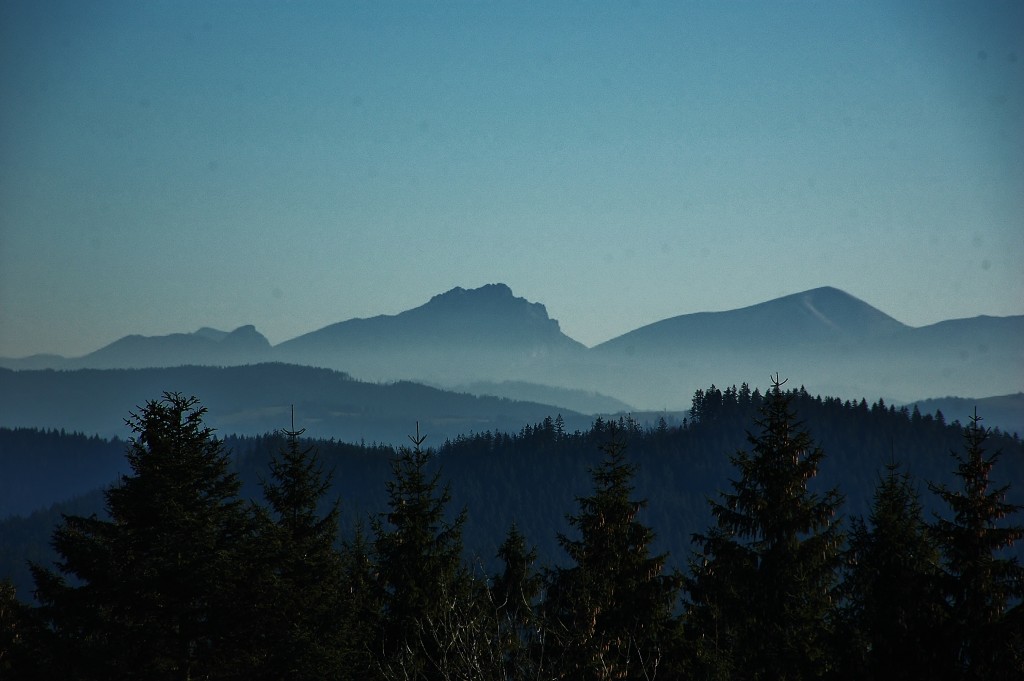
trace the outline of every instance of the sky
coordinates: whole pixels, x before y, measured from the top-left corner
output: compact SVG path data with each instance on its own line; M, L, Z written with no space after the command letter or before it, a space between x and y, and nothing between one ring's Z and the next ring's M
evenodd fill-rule
M565 333L589 346L676 314L741 307L819 286L837 286L913 327L964 316L1024 314L1024 4L1017 2L727 2L414 2L9 0L0 4L0 356L82 355L130 333L153 335L254 324L274 344L338 321L408 310L449 289L504 282L519 296L544 304Z

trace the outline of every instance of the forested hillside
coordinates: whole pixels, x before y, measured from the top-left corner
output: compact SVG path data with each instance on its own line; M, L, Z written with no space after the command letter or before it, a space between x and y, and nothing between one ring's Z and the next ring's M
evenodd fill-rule
M935 554L934 569L960 570L947 555L939 528L965 521L950 492L964 486L964 451L1002 452L995 464L982 472L993 490L1006 492L989 505L987 522L1004 534L1002 543L989 547L994 557L1019 556L1016 506L1023 501L1021 485L1001 487L1024 479L1024 447L1018 437L985 430L982 421L947 422L945 415L813 396L800 389L762 395L745 387L697 391L685 422L641 424L628 417L595 421L589 429L568 431L558 414L513 433L482 432L433 443L427 432L408 450L299 438L299 433L215 439L200 427L204 413L184 398L164 399L134 417L138 430L127 460L114 464L110 451L127 445L63 433L25 430L3 432L5 479L44 480L59 489L69 475L85 479L131 469L131 473L104 495L97 493L0 525L0 571L12 578L23 604L37 588L46 608L9 607L4 613L8 647L21 639L10 627L62 629L59 611L67 587L47 571L30 578L24 560L71 566L74 584L112 577L78 569L67 557L79 543L96 541L111 528L101 518L122 512L113 500L155 474L147 471L155 452L140 418L148 414L171 434L184 423L193 423L192 446L217 454L220 504L233 509L244 544L266 540L269 526L286 518L274 503L303 504L302 521L327 533L327 561L364 559L373 569L335 579L362 579L373 629L358 633L368 641L388 630L390 658L359 659L384 678L395 678L409 651L390 644L422 637L426 603L401 605L412 610L395 623L401 573L385 573L386 562L400 560L392 544L411 503L431 517L418 531L423 551L448 554L427 599L461 588L484 598L513 567L531 585L517 626L503 663L545 666L530 647L539 617L552 627L568 626L592 596L579 574L592 530L590 521L603 517L600 504L630 498L620 519L643 539L634 549L650 556L669 604L662 614L662 639L644 644L673 652L662 661L711 672L728 661L709 656L698 630L707 612L696 607L709 584L701 566L723 549L706 538L732 536L737 550L752 547L714 524L744 476L754 475L740 463L764 449L768 420L785 420L788 436L801 444L790 455L805 468L798 486L819 503L834 491L834 507L819 520L835 533L835 559L825 567L829 589L853 583L846 573L857 560L840 559L850 536L864 538L878 517L878 490L898 479L920 507L920 520ZM158 502L165 481L152 490L151 513L124 522L145 524L173 509ZM548 644L561 646L569 659L591 643L559 639L550 630ZM292 496L273 496L267 488L297 475ZM1019 587L1003 586L1001 607L1020 603ZM546 611L545 591L571 601ZM517 567L506 563L512 550L532 558ZM479 603L459 617L484 617L488 606ZM55 553L48 546L55 527L60 529ZM955 610L955 598L929 593ZM814 526L806 526L793 537L807 539ZM291 452L291 468L282 467L283 452ZM281 560L301 560L282 547ZM830 656L868 653L830 650ZM856 605L856 594L836 598ZM436 664L430 655L414 664ZM215 483L199 478L191 487ZM174 419L165 411L178 404ZM17 498L5 506L16 511Z
M0 368L0 409L4 425L68 430L123 437L128 433L123 420L136 405L166 390L201 396L210 410L209 423L221 433L260 434L273 431L288 420L290 407L295 406L299 426L311 436L354 441L404 443L408 425L419 419L435 438L488 429L517 430L524 423L540 420L554 409L545 404L452 392L409 381L382 384L358 381L341 372L299 365L268 363L230 367L184 366L165 368L58 371L12 371ZM565 418L578 427L585 427L591 418L565 409Z
M116 438L108 439L60 430L41 430L25 428L0 428L0 520L12 515L26 515L51 504L87 493L110 484L119 474L128 470L124 457L125 442Z

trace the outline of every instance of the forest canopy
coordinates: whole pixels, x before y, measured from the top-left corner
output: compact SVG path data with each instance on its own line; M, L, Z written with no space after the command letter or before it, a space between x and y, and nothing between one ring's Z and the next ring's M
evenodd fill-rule
M1019 489L1024 452L1018 437L988 430L977 414L962 423L885 405L816 397L778 382L764 395L747 387L698 390L685 421L642 424L626 415L568 433L558 415L513 433L476 432L430 447L418 432L408 447L390 448L305 439L293 429L257 438L216 437L197 398L168 393L131 413L125 473L101 495L97 511L41 514L56 553L26 552L24 536L16 554L35 556L30 583L5 581L0 598L0 666L6 678L656 678L873 678L882 673L1009 679L1024 669ZM8 552L28 519L8 519L2 533ZM917 652L898 666L894 650Z

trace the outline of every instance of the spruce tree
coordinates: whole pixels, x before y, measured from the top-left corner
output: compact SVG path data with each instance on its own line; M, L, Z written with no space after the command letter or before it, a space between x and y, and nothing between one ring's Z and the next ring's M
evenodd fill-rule
M824 677L830 666L830 631L833 621L833 596L841 537L835 519L842 497L833 489L822 497L808 489L824 455L791 410L792 394L783 392L777 377L762 404L758 435L748 435L751 452L740 451L731 459L740 476L731 483L732 491L721 494L721 501L709 501L716 525L706 534L693 535L703 550L691 560L691 576L687 583L688 598L687 629L695 675L709 678L778 679L811 679Z
M37 674L41 666L40 655L45 652L37 647L40 642L40 632L30 607L18 600L15 587L8 578L0 581L0 678L13 681L17 681L40 678Z
M739 673L743 660L737 650L743 641L743 637L756 628L756 621L749 607L749 581L756 572L756 556L751 549L737 541L732 533L718 526L712 526L706 535L694 535L694 540L702 544L702 553L690 558L690 573L684 581L686 600L683 625L684 631L684 655L688 676L696 679L722 681L751 678L749 674Z
M252 634L264 641L264 656L259 665L259 676L270 679L320 679L336 676L341 667L346 613L343 609L341 558L335 546L337 540L339 505L336 501L321 515L320 505L330 488L331 476L323 471L314 447L301 444L302 430L283 430L286 444L270 461L271 478L261 485L270 508L258 510L260 529L251 562L263 568L256 582L259 587L253 597L265 610L254 622L258 629Z
M339 651L340 663L338 678L344 681L364 681L379 677L380 667L377 660L381 638L382 614L382 595L377 583L377 569L372 556L373 550L361 523L356 525L351 538L343 542L340 554L342 577L341 605L344 642Z
M498 635L504 671L503 678L535 678L540 661L534 662L531 654L538 653L539 629L535 608L542 586L542 580L534 567L537 557L536 549L527 547L525 537L513 523L497 553L504 566L503 570L491 580L490 600L494 607L498 625Z
M132 472L105 493L107 518L66 516L54 535L54 545L60 557L57 572L37 566L33 568L41 614L53 633L52 679L138 679L243 678L251 656L236 635L238 623L251 615L248 603L238 597L243 576L240 548L250 536L251 526L228 455L203 422L205 411L194 398L166 392L161 400L149 402L127 421L134 433L126 455Z
M419 435L418 429L413 448L403 447L392 464L393 478L386 483L389 511L374 524L376 556L383 609L382 664L389 677L442 678L442 653L447 632L443 631L444 623L450 621L449 610L467 602L472 596L471 580L462 562L462 529L466 515L464 510L452 521L446 520L446 508L451 498L448 486L439 489L440 473L427 474L430 452L421 448L425 438Z
M962 484L955 490L943 485L929 486L948 506L953 518L938 517L932 527L943 555L944 571L944 588L949 610L949 643L954 654L957 677L968 679L1018 679L1024 676L1024 610L1020 601L1024 595L1024 569L1015 558L1003 553L1024 536L1024 526L1009 522L1010 517L1020 512L1024 507L1005 501L1010 484L993 487L990 475L1000 455L999 451L987 455L986 442L990 434L975 412L963 432L964 453L951 452L957 463L956 474Z
M557 538L571 561L571 566L554 570L548 575L547 595L543 604L546 632L545 655L557 665L563 677L577 679L651 679L671 655L675 622L672 613L679 587L678 576L664 573L667 554L650 555L654 532L636 518L647 502L631 499L636 468L626 460L624 445L615 426L610 426L611 441L602 446L603 461L590 471L594 487L592 496L578 498L579 512L568 517L570 525L580 534L577 540L561 534Z
M877 486L868 520L855 519L851 529L843 591L846 598L843 637L850 655L845 658L844 673L848 678L906 680L941 677L944 670L949 668L946 648L941 641L943 609L938 580L939 554L924 517L919 497L908 474L899 472L899 466L893 462Z

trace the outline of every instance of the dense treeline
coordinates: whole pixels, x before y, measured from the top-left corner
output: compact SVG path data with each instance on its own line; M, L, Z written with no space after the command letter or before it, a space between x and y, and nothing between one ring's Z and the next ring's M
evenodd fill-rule
M73 497L108 484L119 474L127 471L124 455L125 443L117 438L109 439L55 430L40 430L24 428L0 428L0 518L12 515L25 515L38 509L41 497L55 500ZM40 490L47 490L42 496Z
M111 679L116 678L644 679L657 678L1018 678L1024 669L1024 573L1012 551L1024 533L1006 480L1022 480L1020 440L986 430L976 416L964 428L939 416L817 397L776 384L765 396L743 387L698 391L686 423L643 426L628 418L595 422L591 430L567 432L558 417L513 434L474 433L428 450L418 432L407 449L347 447L345 457L329 456L340 443L306 441L294 429L253 441L234 453L204 425L204 410L195 399L169 393L132 414L127 474L103 494L103 514L62 516L52 537L58 560L32 565L36 602L21 601L8 582L0 591L0 670L5 678ZM383 505L375 505L358 473L388 466ZM554 500L552 478L564 497Z
M634 482L638 495L651 501L641 515L657 532L654 544L658 551L670 551L669 565L684 570L692 536L712 520L706 498L725 488L734 474L728 455L747 446L746 433L754 428L764 396L744 385L722 389L713 386L695 393L688 418L682 423L654 422L645 427L625 417L612 423L598 418L589 430L567 432L552 418L513 434L485 432L463 436L440 445L437 457L451 483L455 505L471 509L466 528L467 545L486 557L496 550L495 534L514 520L536 545L543 563L559 561L563 556L554 535L570 529L565 519L571 500L586 493L591 485L586 468L597 465L610 426L615 425L626 444L630 460L638 466ZM867 515L879 476L892 461L900 461L921 487L929 481L951 485L955 481L949 453L961 447L962 425L939 414L925 414L884 404L812 396L801 388L787 392L795 410L826 454L817 476L808 483L815 492L839 487L844 494L843 515L850 517ZM1004 450L1000 480L1024 480L1024 448L1019 438L995 431L989 434L994 448ZM927 516L942 510L942 502L932 494L921 498ZM1024 489L1011 488L1013 499L1024 503Z

